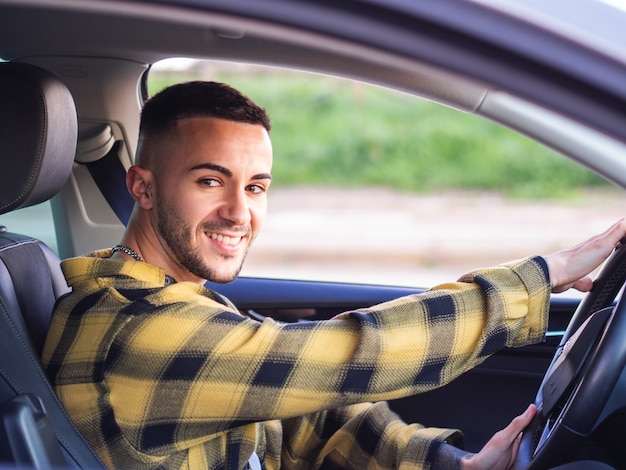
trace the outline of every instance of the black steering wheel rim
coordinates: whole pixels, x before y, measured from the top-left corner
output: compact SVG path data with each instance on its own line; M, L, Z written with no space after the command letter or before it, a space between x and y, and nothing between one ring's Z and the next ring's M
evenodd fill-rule
M626 278L626 243L622 242L606 262L596 279L592 290L584 297L571 320L551 364L541 384L535 401L538 411L532 422L523 433L515 468L532 470L549 468L572 460L581 443L593 430L626 364L626 309L626 296L622 296L616 306L612 305ZM572 382L555 405L544 407L544 399L561 355L571 344L580 338L583 343L589 339L581 336L586 331L592 337L593 342ZM595 326L588 326L595 321Z

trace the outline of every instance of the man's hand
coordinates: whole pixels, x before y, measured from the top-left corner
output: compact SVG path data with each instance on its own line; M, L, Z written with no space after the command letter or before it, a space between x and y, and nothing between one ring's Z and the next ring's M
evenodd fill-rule
M496 433L477 454L468 454L462 458L460 468L470 470L507 470L512 468L516 458L520 443L522 431L531 421L537 411L535 405L531 404L523 414L514 418L510 424L504 429Z
M543 257L547 263L552 285L552 291L556 293L572 288L585 292L591 290L593 282L588 275L603 262L626 236L626 221L621 219L604 232L589 239L571 248L548 255Z

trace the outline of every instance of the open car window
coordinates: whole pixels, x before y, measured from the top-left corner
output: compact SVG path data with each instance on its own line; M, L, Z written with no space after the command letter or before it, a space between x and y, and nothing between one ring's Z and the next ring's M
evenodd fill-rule
M547 253L564 248L610 225L620 215L625 201L619 190L601 178L542 145L484 119L399 92L349 80L261 66L180 59L154 65L148 77L148 88L151 95L171 83L197 79L222 81L231 84L265 107L271 116L274 153L273 183L268 196L268 218L246 261L241 276L323 280L426 287L453 280L473 268L488 266L530 255Z
M33 206L13 211L9 213L0 215L0 226L5 227L7 231L19 233L27 233L39 239L45 243L56 253L58 254L57 241L50 202L48 201Z

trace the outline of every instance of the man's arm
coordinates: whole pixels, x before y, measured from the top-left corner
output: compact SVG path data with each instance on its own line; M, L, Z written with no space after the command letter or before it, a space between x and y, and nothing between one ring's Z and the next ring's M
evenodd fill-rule
M384 402L372 404L365 403L317 413L283 421L280 427L281 438L268 439L269 443L282 441L282 448L273 449L268 445L269 461L281 455L283 468L301 468L304 463L327 464L331 463L338 468L369 468L374 461L378 468L398 468L402 466L421 468L427 465L434 470L506 470L514 463L517 454L521 433L536 413L535 405L530 405L524 413L517 417L504 429L495 434L479 453L474 454L457 447L463 441L459 431L449 429L429 428L416 424L405 424Z
M316 467L349 468L353 469L374 468L386 469L405 468L432 468L441 446L466 454L453 446L462 444L462 435L458 430L428 427L417 424L407 424L383 402L376 403L363 403L316 413L282 421L280 428L282 448L271 450L268 445L268 452L282 455L281 467L287 470L305 468L309 463ZM267 442L277 442L277 439L268 437Z

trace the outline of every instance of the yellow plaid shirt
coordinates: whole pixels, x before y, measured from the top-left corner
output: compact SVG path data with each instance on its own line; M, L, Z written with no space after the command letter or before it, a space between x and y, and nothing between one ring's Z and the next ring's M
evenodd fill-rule
M439 286L421 295L409 296L369 308L345 313L327 321L284 324L268 319L260 322L242 315L228 301L201 286L187 282L165 285L165 271L145 263L110 259L110 249L64 261L62 266L72 292L60 300L53 316L42 358L59 397L76 425L107 466L113 468L182 468L241 469L255 450L267 469L349 468L362 469L428 468L441 441L458 442L459 432L404 423L381 401L423 392L444 385L504 346L517 346L541 341L546 330L550 288L544 259L532 258L465 275L460 281Z

